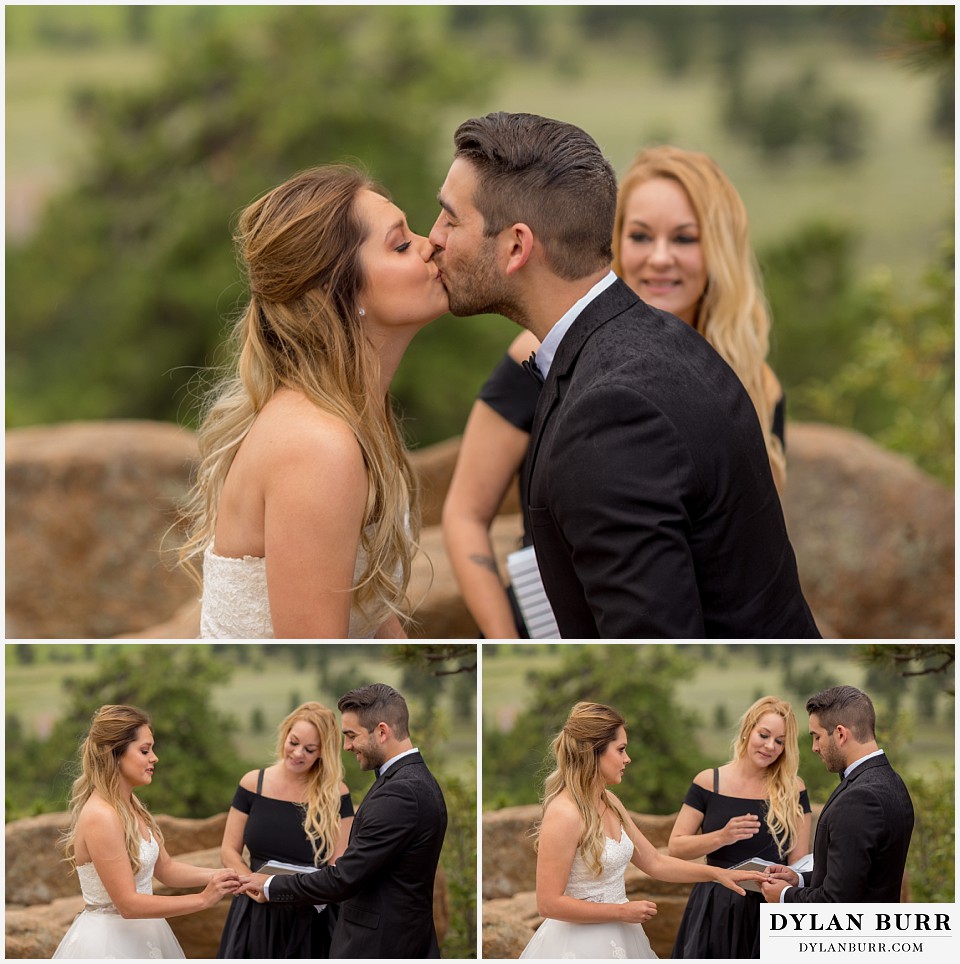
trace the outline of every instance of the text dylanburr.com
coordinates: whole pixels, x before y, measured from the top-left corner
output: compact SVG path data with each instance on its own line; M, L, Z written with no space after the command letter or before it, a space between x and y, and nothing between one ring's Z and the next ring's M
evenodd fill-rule
M869 961L874 964L887 955L898 957L923 955L932 961L957 960L956 932L960 919L956 904L761 904L761 959L779 964L828 958L847 961Z

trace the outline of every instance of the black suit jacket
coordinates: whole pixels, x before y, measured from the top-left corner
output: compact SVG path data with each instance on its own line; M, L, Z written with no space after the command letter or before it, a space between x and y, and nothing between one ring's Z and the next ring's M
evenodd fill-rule
M855 768L833 793L824 806L818 821L814 844L814 868L804 876L804 887L784 891L784 903L859 902L900 903L901 886L914 820L913 806L904 783L884 755L867 760Z
M440 958L433 917L434 882L447 822L447 813L440 788L418 752L395 762L370 790L357 811L346 851L334 867L324 867L314 873L274 877L269 886L269 902L321 903L335 902L341 905L330 953L331 958Z
M800 588L795 558L787 533L757 414L738 378L705 338L671 314L649 307L619 279L587 306L562 339L539 398L523 480L525 510L545 588L562 637L819 637Z

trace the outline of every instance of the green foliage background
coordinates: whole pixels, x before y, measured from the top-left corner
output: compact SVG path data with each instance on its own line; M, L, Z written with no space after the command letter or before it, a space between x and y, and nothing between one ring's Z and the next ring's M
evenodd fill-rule
M249 201L299 168L354 157L389 187L415 227L426 232L436 213L435 193L447 167L452 129L463 117L493 109L532 110L564 117L594 132L619 171L642 145L664 139L714 153L747 199L775 320L771 360L786 389L791 418L824 420L859 429L952 483L954 425L952 188L953 8L949 7L285 7L12 7L5 10L8 63L8 133L39 129L41 95L71 56L90 80L72 90L70 115L45 125L69 172L32 236L7 244L7 426L83 418L139 417L193 422L199 372L222 361L217 346L245 296L230 244L231 221ZM459 434L476 391L516 328L503 318L443 318L417 337L393 383L412 446ZM8 164L42 175L51 155L29 135L8 139ZM36 66L9 79L16 55ZM921 81L926 105L915 117ZM909 115L909 130L892 122ZM902 66L882 64L893 53Z

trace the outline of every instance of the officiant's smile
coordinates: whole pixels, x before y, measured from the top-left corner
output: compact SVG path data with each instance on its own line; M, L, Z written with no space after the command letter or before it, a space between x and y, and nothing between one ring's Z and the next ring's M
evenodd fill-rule
M304 773L309 772L320 755L319 736L315 726L302 720L296 722L291 728L284 745L284 758L287 768L293 772Z

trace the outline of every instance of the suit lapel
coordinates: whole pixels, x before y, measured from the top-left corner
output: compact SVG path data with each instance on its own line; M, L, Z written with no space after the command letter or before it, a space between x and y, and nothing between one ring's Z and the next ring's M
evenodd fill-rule
M601 326L639 300L632 290L618 279L595 298L581 313L566 332L558 348L540 394L531 430L531 437L521 481L521 489L524 511L529 504L529 486L545 426L552 411L562 398L576 360L589 337Z

